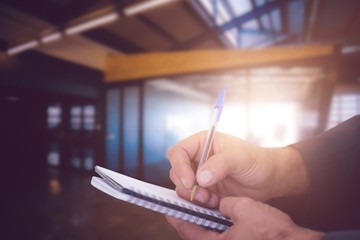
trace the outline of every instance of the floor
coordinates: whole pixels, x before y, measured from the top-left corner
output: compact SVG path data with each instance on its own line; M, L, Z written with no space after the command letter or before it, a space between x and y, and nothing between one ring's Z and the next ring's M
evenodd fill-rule
M1 180L2 197L1 214L5 223L2 227L0 239L35 239L39 240L72 239L80 240L85 239L89 240L96 239L130 239L134 240L141 239L180 239L176 233L161 214L129 204L113 198L101 192L90 185L91 174L61 174L54 169L49 169L46 174L22 174L29 171L23 170L16 173L2 175Z

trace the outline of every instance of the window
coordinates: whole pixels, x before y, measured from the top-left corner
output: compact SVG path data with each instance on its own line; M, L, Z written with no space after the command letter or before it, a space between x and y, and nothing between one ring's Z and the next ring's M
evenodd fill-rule
M302 0L290 1L285 4L272 4L273 1L267 0L198 0L204 14L210 17L209 24L211 27L216 26L220 28L224 33L224 38L229 45L233 47L243 48L256 47L260 47L272 44L282 40L286 35L284 32L284 26L289 25L288 29L297 34L302 28L304 20L306 1ZM260 16L255 11L266 4L272 5L270 11L265 11ZM287 16L287 23L282 23L281 11L284 11ZM247 16L242 19L239 18L243 16ZM241 19L239 21L233 19Z
M106 158L106 163L107 167L113 170L118 170L119 168L120 150L119 152L120 140L120 121L121 117L120 106L120 90L113 88L106 91L106 150L105 154Z
M71 125L71 129L76 130L80 130L81 128L81 122L82 108L79 106L73 106L70 111L71 119L70 118Z
M71 165L73 168L78 169L81 167L81 160L78 149L74 147L72 148L71 157Z
M47 162L49 166L53 166L56 167L60 165L60 155L59 146L57 144L53 144L52 146L51 144L49 151L47 155Z
M93 105L87 105L83 107L83 128L88 131L93 131L95 128L95 106Z
M47 111L47 125L49 129L54 129L60 126L61 125L62 117L62 110L60 105L58 104L54 105L48 106Z
M336 94L334 97L333 95L329 116L327 129L331 128L348 119L355 115L359 114L360 112L360 94L358 93L343 93L341 94Z
M151 182L161 182L163 176L167 176L169 164L166 158L166 154L170 147L184 138L202 130L208 130L214 105L221 89L226 88L225 104L218 130L267 147L285 146L312 134L318 121L319 97L308 97L313 95L320 96L322 83L325 77L323 70L315 67L288 67L273 66L244 69L238 69L207 73L185 75L148 80L142 85L128 85L117 88L109 88L106 93L106 164L108 168L122 171L130 175L134 174Z
M95 129L95 106L93 105L86 105L84 106L75 106L71 107L70 113L71 115L71 121L70 119L71 125L71 129L76 130L85 129L83 130L92 131Z
M92 148L87 147L87 148L84 149L84 166L83 166L85 170L90 171L92 171L94 167L94 152Z

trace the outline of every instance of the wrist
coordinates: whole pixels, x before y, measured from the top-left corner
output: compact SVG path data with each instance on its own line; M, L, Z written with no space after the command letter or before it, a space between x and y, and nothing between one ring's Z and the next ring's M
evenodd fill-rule
M271 194L273 198L278 197L299 195L307 190L309 182L308 177L307 170L303 159L299 152L295 149L291 147L284 147L280 148L271 148L267 149L271 152L272 161L275 166L276 171L274 184Z
M298 227L295 230L291 231L291 233L287 235L287 237L282 240L305 240L303 239L310 240L320 240L324 237L325 233L309 229Z

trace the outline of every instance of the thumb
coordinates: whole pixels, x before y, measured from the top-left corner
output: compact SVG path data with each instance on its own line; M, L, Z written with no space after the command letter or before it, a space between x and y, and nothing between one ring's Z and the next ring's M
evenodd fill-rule
M221 200L219 209L221 213L230 218L231 218L234 223L241 221L242 217L247 217L251 216L251 213L252 209L257 208L259 207L257 201L254 200L250 198L244 197L226 197Z
M238 174L242 172L246 172L250 168L252 163L251 163L249 155L244 152L240 153L235 151L229 151L222 153L211 156L200 168L197 173L196 179L200 186L205 187L209 187L219 182L228 176L232 174Z
M222 214L230 218L235 223L237 220L237 213L239 212L237 208L238 208L238 202L239 198L235 197L226 197L222 199L220 203L219 209Z

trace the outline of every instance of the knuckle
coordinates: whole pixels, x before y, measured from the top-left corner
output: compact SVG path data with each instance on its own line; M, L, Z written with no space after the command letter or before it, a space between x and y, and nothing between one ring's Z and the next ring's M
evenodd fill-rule
M172 156L173 158L174 153L176 150L176 146L175 146L171 148L167 151L167 157L171 162Z
M248 209L254 206L255 202L253 199L246 197L240 197L240 199L239 197L233 206L233 210L235 211L239 211L239 209Z

